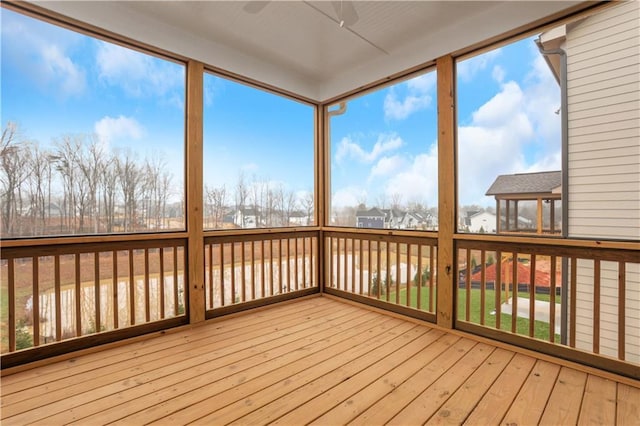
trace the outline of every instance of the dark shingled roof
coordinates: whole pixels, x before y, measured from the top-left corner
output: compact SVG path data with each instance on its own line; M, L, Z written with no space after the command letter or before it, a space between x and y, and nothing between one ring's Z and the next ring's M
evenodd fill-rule
M521 174L503 175L498 176L485 195L521 194L538 193L551 193L553 189L561 186L562 182L561 171L552 171L548 172L526 173Z

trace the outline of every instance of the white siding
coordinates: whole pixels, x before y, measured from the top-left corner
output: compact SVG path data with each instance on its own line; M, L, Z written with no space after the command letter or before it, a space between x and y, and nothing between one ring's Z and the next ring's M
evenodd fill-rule
M568 27L566 36L569 145L568 232L570 237L587 238L640 239L640 1L624 2ZM618 264L613 262L601 262L600 353L617 357L618 333ZM593 261L579 261L577 283L577 347L590 351L593 347L593 296L594 274ZM627 264L626 280L625 317L626 360L640 363L640 264Z

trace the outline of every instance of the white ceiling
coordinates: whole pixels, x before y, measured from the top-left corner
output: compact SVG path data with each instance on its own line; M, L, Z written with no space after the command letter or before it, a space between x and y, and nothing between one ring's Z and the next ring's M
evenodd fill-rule
M535 1L352 1L358 17L356 22L341 29L336 8L330 1L271 1L263 5L244 1L35 1L40 6L125 36L285 90L316 101L324 101L384 78L581 3L577 1ZM245 11L248 4L260 10L256 14Z

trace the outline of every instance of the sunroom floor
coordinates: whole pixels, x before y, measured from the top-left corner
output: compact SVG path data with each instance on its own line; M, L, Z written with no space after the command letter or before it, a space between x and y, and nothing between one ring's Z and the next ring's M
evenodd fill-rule
M638 424L640 417L640 382L581 367L470 336L391 315L329 297L310 297L167 332L163 335L97 351L2 377L2 424L150 424L267 424L421 424L425 423L510 424Z

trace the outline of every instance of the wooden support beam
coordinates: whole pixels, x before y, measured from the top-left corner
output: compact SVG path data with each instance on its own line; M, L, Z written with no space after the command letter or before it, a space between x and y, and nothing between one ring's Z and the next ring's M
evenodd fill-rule
M455 258L453 236L456 230L455 183L456 179L455 156L455 76L454 61L451 56L445 56L437 59L438 139L438 194L439 204L438 213L439 217L438 234L437 267L437 324L442 327L452 328L454 323L455 301L454 290L455 278Z
M187 65L187 77L186 164L186 221L188 237L188 314L190 323L197 323L205 320L204 244L203 227L203 73L204 69L203 64L195 61L189 61Z

